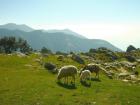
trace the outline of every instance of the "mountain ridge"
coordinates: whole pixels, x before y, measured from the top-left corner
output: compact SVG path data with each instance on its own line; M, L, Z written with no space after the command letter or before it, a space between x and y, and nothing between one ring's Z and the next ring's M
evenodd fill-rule
M35 30L27 32L22 30L12 30L4 28L0 28L0 37L6 36L10 36L21 37L28 41L31 46L32 47L37 50L41 49L42 47L46 47L50 49L55 52L57 51L68 52L72 51L77 52L87 52L89 49L94 48L105 47L113 51L123 51L121 50L110 43L104 40L100 39L92 39L84 38L79 36L68 34L67 34L64 32L51 32L51 33L46 31L40 30Z
M27 32L33 31L34 29L24 24L16 25L18 24L12 23L6 23L8 24L0 25L0 29L4 29L15 30L21 30Z

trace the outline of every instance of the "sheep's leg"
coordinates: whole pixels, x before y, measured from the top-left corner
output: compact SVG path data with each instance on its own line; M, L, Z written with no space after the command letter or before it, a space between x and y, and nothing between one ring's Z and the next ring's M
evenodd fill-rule
M73 76L71 76L70 84L71 83L72 85L73 81Z
M99 72L97 73L98 75L98 80L99 78Z
M66 78L66 84L68 84L68 75Z
M91 76L89 76L89 80L91 81Z
M90 80L90 84L91 82L91 76L89 78Z
M84 81L83 80L80 76L80 81Z
M67 78L68 77L64 77L64 84L67 84L68 83Z
M95 78L97 78L97 74L96 72Z
M95 78L99 79L99 73L97 71Z
M86 79L87 81L85 82L89 85L91 85L91 77L89 75Z
M75 83L75 75L74 77L74 85Z
M64 84L66 84L66 77L64 77Z
M75 75L72 76L74 83L75 85Z
M67 75L67 85L69 82L68 76Z

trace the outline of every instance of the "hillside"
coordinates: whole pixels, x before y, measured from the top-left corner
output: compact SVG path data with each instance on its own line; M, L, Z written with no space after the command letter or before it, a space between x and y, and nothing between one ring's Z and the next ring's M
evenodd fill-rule
M46 47L50 49L55 52L56 51L71 52L69 51L80 52L85 52L89 50L90 48L94 48L105 47L114 51L121 51L120 49L114 46L110 43L104 40L96 39L90 39L84 38L79 35L80 36L78 36L71 34L73 33L69 34L65 32L45 32L41 30L36 30L28 32L23 31L19 29L17 30L4 29L0 28L0 37L6 36L10 36L21 37L26 40L28 41L32 48L36 49L37 50L41 49L42 47Z
M36 59L39 59L40 56L33 54L27 57L22 57L14 55L9 55L1 54L0 57L0 105L95 105L130 105L138 105L139 102L140 104L139 95L140 93L139 88L140 90L140 85L136 84L131 84L120 81L107 78L103 73L100 73L100 81L93 80L91 81L91 85L90 87L82 85L79 81L79 77L77 75L76 80L76 87L67 86L63 85L57 84L56 79L56 74L52 74L47 70L42 67L37 61L36 63ZM68 58L62 63L62 61L57 61L57 59L55 55L53 55L43 59L45 60L43 61L47 61L55 63L60 67L64 65L66 65L71 64L76 66L80 69L81 65L74 61ZM94 77L94 73L93 72L92 77Z

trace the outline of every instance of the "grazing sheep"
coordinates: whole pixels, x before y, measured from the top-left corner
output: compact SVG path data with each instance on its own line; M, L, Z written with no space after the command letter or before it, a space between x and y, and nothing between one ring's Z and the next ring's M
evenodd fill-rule
M101 68L100 69L99 65L95 64L89 64L87 65L83 68L81 72L85 70L90 70L91 73L94 72L96 73L96 76L94 77L98 77L99 80L99 72Z
M64 66L61 68L60 69L58 73L58 76L57 77L58 81L62 79L63 78L64 78L66 83L68 84L68 78L69 76L73 78L75 84L75 75L76 75L78 70L75 66L71 65L66 65L68 66ZM71 82L72 84L72 81Z
M91 81L91 72L88 70L84 70L83 72L82 70L80 77L80 81L86 80L88 77Z

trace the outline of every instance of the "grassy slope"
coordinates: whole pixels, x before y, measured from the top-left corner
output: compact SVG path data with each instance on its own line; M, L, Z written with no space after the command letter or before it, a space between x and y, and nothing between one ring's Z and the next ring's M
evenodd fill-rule
M74 89L70 89L66 87L61 86L56 83L56 75L50 73L46 70L43 69L38 63L34 62L34 59L38 57L37 56L33 55L28 58L21 58L16 56L12 56L0 55L0 105L95 105L130 105L138 105L140 102L140 86L135 84L129 84L121 82L122 81L111 80L102 74L101 74L100 78L101 82L96 81L92 81L91 83L91 87L87 87L80 84L78 76L77 78L76 83L76 88ZM50 61L56 63L59 67L63 65L70 64L77 65L75 66L80 67L81 66L77 63L69 59L66 59L65 62L57 61L55 57L51 55L51 57L45 59L45 61ZM34 66L32 67L26 67L25 64L31 64Z

